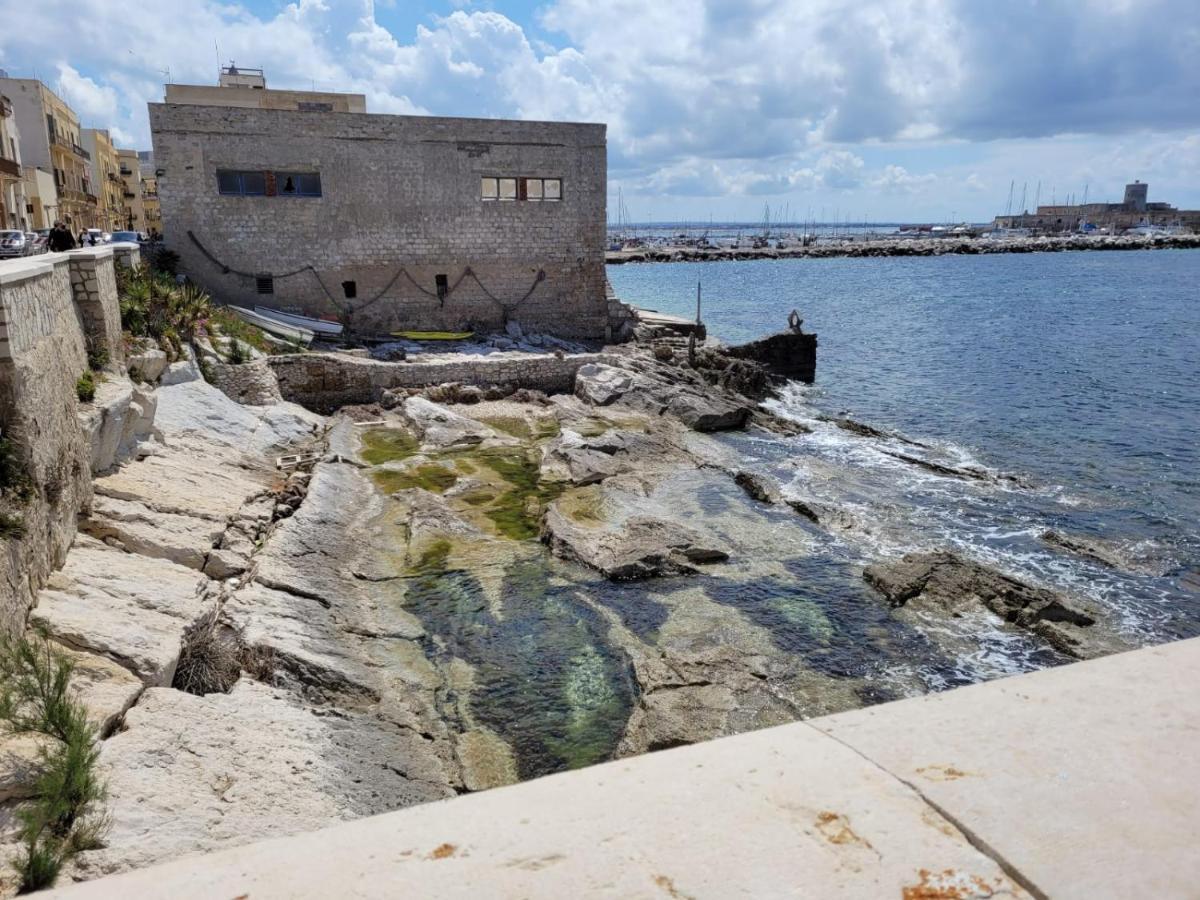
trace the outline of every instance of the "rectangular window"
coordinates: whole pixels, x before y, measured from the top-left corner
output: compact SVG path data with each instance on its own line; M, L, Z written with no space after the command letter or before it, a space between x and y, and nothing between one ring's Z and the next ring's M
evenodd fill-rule
M261 295L269 295L274 294L273 276L269 275L260 275L256 277L256 285L257 293Z
M498 179L493 177L481 177L481 199L487 201L496 200L498 196Z
M543 180L544 194L545 201L557 201L561 200L561 179L555 178Z
M498 178L499 186L499 199L502 201L515 201L517 194L517 182L516 178Z
M444 301L448 294L448 279L446 274L436 274L435 279L436 291L439 301Z
M219 193L223 195L244 195L261 196L266 193L266 181L264 172L222 170L218 170L217 174L218 188Z
M275 172L276 193L280 196L319 197L322 195L320 175L314 172Z
M562 200L562 183L560 178L506 177L482 176L480 198L486 200L538 202Z
M530 178L526 180L526 200L534 202L540 202L543 198L543 179L535 178Z

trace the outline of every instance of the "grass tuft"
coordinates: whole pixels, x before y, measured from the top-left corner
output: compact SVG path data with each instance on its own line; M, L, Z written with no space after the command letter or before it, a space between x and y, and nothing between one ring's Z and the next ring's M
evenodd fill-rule
M95 397L96 387L95 378L91 370L87 370L77 378L76 389L78 398L80 402L87 403L91 403Z
M43 636L23 637L0 640L0 720L12 733L37 733L57 739L53 748L44 752L32 799L18 810L19 836L24 848L14 864L20 876L22 893L52 886L64 864L80 851L98 847L109 824L103 809L107 790L97 771L99 748L94 727L88 720L85 708L69 691L75 664Z

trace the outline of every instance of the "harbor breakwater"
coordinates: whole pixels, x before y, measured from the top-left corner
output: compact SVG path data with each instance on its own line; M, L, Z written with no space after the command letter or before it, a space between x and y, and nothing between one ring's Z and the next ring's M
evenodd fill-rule
M1152 249L1200 249L1200 235L1149 235L1103 236L1070 235L987 239L946 237L933 239L885 238L851 240L779 247L751 248L675 246L649 247L607 252L605 261L611 265L652 262L700 262L711 261L853 257L914 257L1079 251L1126 251Z

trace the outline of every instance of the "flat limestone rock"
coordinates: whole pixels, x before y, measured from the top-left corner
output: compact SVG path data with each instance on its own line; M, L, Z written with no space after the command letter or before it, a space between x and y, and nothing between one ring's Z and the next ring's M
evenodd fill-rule
M873 564L864 571L864 579L895 607L909 606L951 614L981 606L989 610L1008 623L1036 634L1062 653L1081 659L1087 659L1127 649L1100 620L1098 614L1053 591L1032 586L974 561L947 551L908 554L900 560Z
M235 514L246 501L272 486L277 477L261 459L248 458L238 449L222 443L216 443L200 435L189 434L172 437L166 445L155 445L155 452L140 461L128 463L112 474L96 479L94 492L100 496L141 503L157 512L210 519L222 523Z
M201 432L211 441L224 444L248 452L262 454L287 448L310 439L324 422L324 418L292 403L279 403L267 406L253 407L240 405L217 388L199 379L166 386L169 377L164 376L164 385L158 389L158 410L155 425L170 440L171 436L186 432Z
M89 721L93 723L101 736L105 736L112 732L124 714L137 700L145 688L143 681L124 667L103 656L63 647L59 649L75 663L71 683L72 690L86 709Z
M139 502L100 495L95 498L90 516L80 521L80 530L100 540L117 541L127 551L145 556L164 559L195 569L203 568L207 555L224 532L224 524L212 519L156 511Z
M335 822L447 797L453 793L436 758L420 753L428 742L411 731L350 714L331 716L301 704L291 693L242 678L229 694L192 695L165 688L151 688L126 716L126 729L104 743L100 766L109 784L111 826L105 848L79 856L76 877L91 878L193 853L316 829Z
M420 437L422 448L428 450L445 450L479 445L485 441L492 443L516 443L485 424L460 414L420 396L407 398L403 405L403 415Z
M177 663L184 631L205 609L204 591L209 580L193 570L165 560L125 553L82 535L71 549L65 567L51 577L29 619L33 625L45 628L51 637L73 648L106 656L129 668L148 685L170 684Z
M660 518L636 516L628 518L616 529L594 528L581 525L561 513L556 504L547 511L544 524L544 539L557 556L576 560L596 569L611 580L635 580L661 576L697 574L696 565L728 560L728 552L713 545L709 539L683 525Z

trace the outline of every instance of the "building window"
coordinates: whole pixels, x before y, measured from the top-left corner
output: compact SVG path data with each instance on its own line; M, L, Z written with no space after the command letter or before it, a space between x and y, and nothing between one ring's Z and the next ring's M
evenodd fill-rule
M265 173L261 171L244 171L218 170L217 175L219 193L224 195L245 196L264 196L266 192L266 180Z
M444 301L448 294L448 279L446 274L437 274L435 277L436 290L439 301Z
M276 192L279 196L319 197L322 195L320 175L314 172L275 172Z
M356 281L352 280L348 280L341 283L345 299L354 299L357 295L357 290Z
M256 277L256 285L257 293L261 295L274 295L273 275L260 275Z
M516 178L485 176L481 178L481 199L485 201L498 200L502 201L555 202L562 199L561 178L532 178L526 177Z
M326 112L333 112L333 107L332 103L327 102L305 101L298 101L298 111Z

